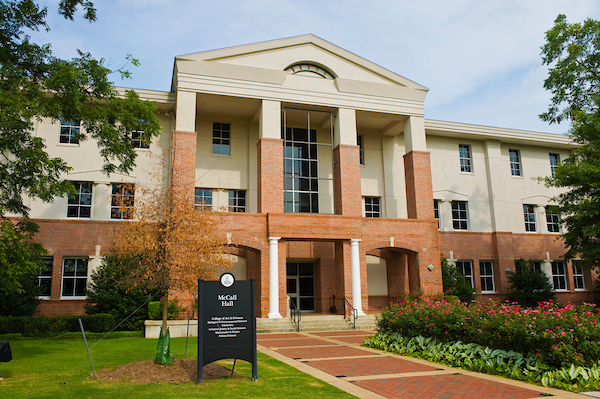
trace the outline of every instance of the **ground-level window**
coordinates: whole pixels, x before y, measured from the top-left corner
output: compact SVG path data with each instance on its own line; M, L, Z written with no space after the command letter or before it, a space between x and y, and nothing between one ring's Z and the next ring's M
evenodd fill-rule
M572 265L574 284L574 288L577 290L583 290L585 289L585 285L583 271L580 264L580 261L576 260L574 260L573 262L572 260Z
M380 197L364 197L365 209L365 217L379 218L381 215Z
M62 289L61 297L85 297L85 291L87 283L88 265L88 258L63 258Z
M52 273L53 264L53 260L52 256L47 258L43 258L44 263L44 267L42 271L38 276L37 280L37 284L40 288L39 296L44 297L50 297L51 293Z
M229 212L246 212L246 191L242 190L229 190L228 194L229 196L229 201L228 208Z
M204 188L195 188L195 207L204 210L212 211L212 200L213 190Z
M473 279L472 262L470 261L457 261L456 263L456 267L459 272L468 280L472 288L473 286Z
M468 230L468 214L467 201L452 201L452 210L453 228L456 230Z
M566 276L566 272L564 262L560 261L556 261L551 263L552 269L552 276L554 289L557 291L562 290L567 290Z
M494 292L494 285L493 264L491 261L480 261L480 273L481 289L482 293L487 293Z
M532 269L535 271L542 271L542 262L540 261L531 261Z

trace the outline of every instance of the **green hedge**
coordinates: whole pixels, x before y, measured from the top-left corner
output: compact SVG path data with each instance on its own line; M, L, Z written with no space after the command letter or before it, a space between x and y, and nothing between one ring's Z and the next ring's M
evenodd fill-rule
M109 314L94 314L85 316L44 316L30 317L8 316L0 317L0 334L13 334L17 333L26 336L31 336L46 333L78 332L82 330L77 319L81 318L86 332L106 332L111 330L116 324L116 320L114 316Z

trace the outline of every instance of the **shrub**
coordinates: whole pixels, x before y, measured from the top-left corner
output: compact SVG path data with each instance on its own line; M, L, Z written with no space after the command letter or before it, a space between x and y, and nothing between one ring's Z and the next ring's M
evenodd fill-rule
M570 305L561 308L553 302L542 303L537 309L524 308L517 304L493 302L465 304L457 300L421 297L411 301L404 301L397 305L392 305L383 311L378 323L379 331L397 332L408 337L422 336L433 337L443 342L460 341L485 345L495 349L513 350L526 354L536 354L545 363L554 367L573 364L582 365L600 361L600 329L597 323L599 316L599 310L589 305L576 308Z
M448 262L446 258L442 255L441 259L443 290L444 294L448 296L453 296L458 298L464 302L472 302L475 298L474 290L467 278L460 273L456 267Z
M148 318L151 320L161 320L163 312L162 299L159 301L154 301L149 303L148 308ZM171 320L176 319L186 308L181 307L177 298L169 299L168 310L168 319Z
M511 290L508 294L507 299L512 302L516 302L523 306L530 307L537 307L539 303L557 299L554 291L553 286L549 279L543 271L539 270L534 270L532 263L521 258L521 259L515 262L515 271L507 271L508 276L508 280L511 285Z
M16 316L6 316L0 317L0 334L21 334L25 336L39 336L45 334L53 334L67 332L80 332L79 318L81 318L86 332L109 332L116 324L114 316L109 314L96 314L87 316L40 316L36 317Z
M19 281L22 291L21 293L14 292L9 294L0 288L0 316L32 316L35 312L40 301L39 296L42 289L36 284L37 274L33 275L27 275L20 276Z
M119 330L143 330L144 321L148 312L148 305L143 305L151 298L160 298L164 293L160 290L149 290L141 288L130 288L120 283L135 260L119 257L113 254L105 258L102 265L93 273L90 288L87 292L86 314L90 315L101 313L112 314L120 324Z

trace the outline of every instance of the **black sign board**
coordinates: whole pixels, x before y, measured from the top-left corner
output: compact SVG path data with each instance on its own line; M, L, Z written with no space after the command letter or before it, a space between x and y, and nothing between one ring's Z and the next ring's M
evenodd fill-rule
M218 281L205 281L200 278L198 285L198 383L202 382L202 366L221 359L238 359L247 361L252 364L252 379L257 380L256 319L256 305L255 280L237 281L231 273L224 273Z

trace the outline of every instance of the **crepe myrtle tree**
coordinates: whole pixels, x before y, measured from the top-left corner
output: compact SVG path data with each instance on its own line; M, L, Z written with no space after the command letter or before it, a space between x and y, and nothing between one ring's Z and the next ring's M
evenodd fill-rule
M51 29L46 21L48 10L32 0L5 0L0 2L0 217L4 223L6 216L28 216L29 210L24 197L35 198L48 202L58 197L74 193L74 187L64 177L71 169L64 159L49 156L43 139L34 135L34 124L41 119L81 121L82 130L75 139L80 142L87 139L95 140L104 162L103 171L107 173L117 172L127 174L135 165L136 154L131 143L131 131L143 131L147 143L161 131L155 104L141 100L133 90L119 94L110 79L111 74L118 73L123 78L129 77L129 72L123 69L111 71L102 59L96 59L89 53L79 50L77 57L69 60L55 57L51 45L34 43L28 33ZM59 0L57 12L67 20L73 20L77 9L83 7L83 18L91 22L96 21L96 9L90 0ZM9 278L8 285L18 287L21 268L4 269L11 266L3 263L1 273ZM4 225L3 234L15 235L19 228L13 223L13 233L7 233L8 225ZM128 55L126 64L138 65L138 61ZM32 251L29 260L36 255ZM9 253L0 256L11 257Z

